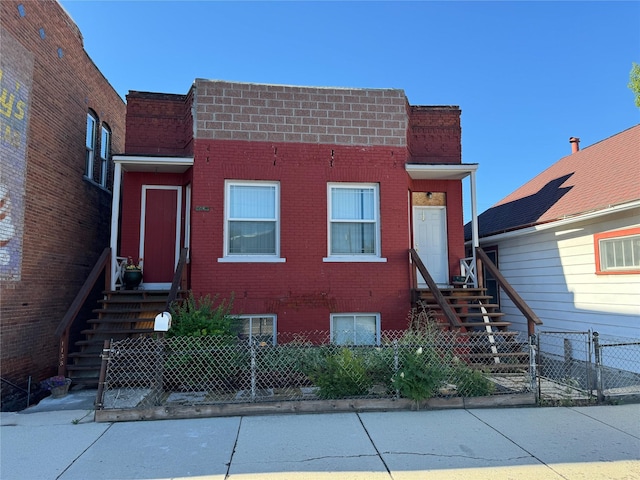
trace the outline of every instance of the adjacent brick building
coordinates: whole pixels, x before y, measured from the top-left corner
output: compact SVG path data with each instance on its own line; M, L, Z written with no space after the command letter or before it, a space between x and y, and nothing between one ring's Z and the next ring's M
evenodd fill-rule
M190 250L189 285L196 295L234 296L234 312L244 318L246 330L258 334L330 330L336 342L375 343L381 329L405 329L411 304L412 273L407 250L415 246L438 284L448 285L452 276L460 275L460 259L464 257L462 178L475 175L476 166L461 163L460 109L453 106L411 106L402 90L303 87L238 83L197 79L186 96L132 91L127 97L127 136L124 154L115 158L117 178L122 171L122 204L114 203L114 215L121 211L120 236L113 232L111 244L121 257L143 258L145 288L167 288L171 280L181 246Z
M58 342L54 332L102 250L108 245L113 176L111 153L123 152L125 128L125 104L83 49L82 33L57 1L20 2L7 0L0 3L1 30L0 35L0 297L1 377L23 387L30 375L35 382L56 372ZM7 383L3 382L3 398L8 392Z

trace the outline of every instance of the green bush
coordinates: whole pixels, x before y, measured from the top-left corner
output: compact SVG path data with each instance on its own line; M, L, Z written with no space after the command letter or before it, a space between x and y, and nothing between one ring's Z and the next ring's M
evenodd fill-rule
M165 350L164 381L169 387L178 391L199 391L213 388L217 390L232 391L237 388L242 376L242 367L249 363L249 354L245 350L236 348L230 344L232 340L228 337L183 336L168 338L165 344Z
M372 385L381 386L385 388L386 394L394 390L393 385L391 380L394 372L394 352L393 348L387 347L364 347L360 353L366 370L366 373ZM377 392L380 394L383 392Z
M208 295L196 300L191 290L186 299L180 302L174 302L169 310L172 316L172 326L167 333L167 337L187 336L191 337L212 336L223 336L231 338L236 337L238 332L238 326L236 320L231 314L233 303L233 296L228 302L224 299L216 305L218 294L213 299Z
M367 374L363 358L354 354L349 348L342 348L337 353L329 355L318 361L309 374L309 377L316 386L319 387L318 396L327 399L333 399L365 395L367 394L372 384L371 378Z
M400 357L400 364L398 372L393 376L392 381L402 396L417 402L430 398L436 394L445 377L445 371L437 357L434 350L427 347L419 347L415 350L410 347L404 347L401 352Z
M484 396L492 394L495 390L495 384L488 379L482 371L473 369L463 363L459 363L451 368L449 378L449 382L456 385L458 394L464 397L469 397Z

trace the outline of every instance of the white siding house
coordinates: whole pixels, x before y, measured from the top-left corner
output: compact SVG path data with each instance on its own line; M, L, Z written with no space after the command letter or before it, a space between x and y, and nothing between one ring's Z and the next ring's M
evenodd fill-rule
M640 279L637 274L621 275L596 275L596 268L594 236L602 232L625 230L631 227L640 228L640 206L601 217L545 225L494 237L490 244L498 247L499 269L509 282L544 323L542 329L548 331L582 331L591 330L618 337L640 338ZM516 330L527 331L526 321L506 296L501 295L501 309Z
M542 331L573 332L596 331L602 335L640 339L640 126L636 126L582 150L575 148L572 154L562 159L478 217L481 249L494 252L499 270L543 322ZM501 291L497 300L515 330L527 331L527 321Z

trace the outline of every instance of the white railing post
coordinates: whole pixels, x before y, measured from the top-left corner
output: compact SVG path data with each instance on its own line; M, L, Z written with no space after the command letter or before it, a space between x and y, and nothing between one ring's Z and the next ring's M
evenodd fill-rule
M465 276L465 286L470 285L477 286L476 268L475 259L474 257L467 257L460 260L460 266L461 276Z

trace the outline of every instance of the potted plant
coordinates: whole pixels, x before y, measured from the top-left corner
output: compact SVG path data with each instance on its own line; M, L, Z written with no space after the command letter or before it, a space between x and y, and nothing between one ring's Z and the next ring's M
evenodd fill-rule
M142 280L142 260L141 258L136 262L133 261L132 257L128 257L123 276L123 282L126 289L132 289L138 287Z
M46 379L41 382L42 388L51 392L52 398L60 398L66 396L68 392L69 387L71 383L71 379L65 377L60 375L58 375Z

